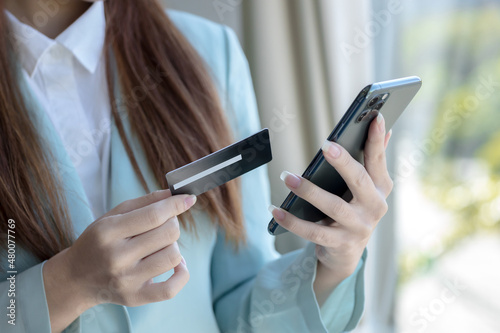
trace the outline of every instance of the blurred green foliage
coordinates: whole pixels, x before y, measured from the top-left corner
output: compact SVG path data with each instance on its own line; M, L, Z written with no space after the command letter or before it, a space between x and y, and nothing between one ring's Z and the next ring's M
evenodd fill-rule
M499 6L485 5L473 9L437 14L414 23L401 36L404 43L406 67L422 74L429 93L422 97L435 100L429 105L435 105L435 113L426 140L426 160L418 170L426 196L453 215L453 225L439 243L439 248L428 251L408 251L400 256L400 283L408 280L412 275L431 269L437 260L469 236L481 231L500 232L500 12Z

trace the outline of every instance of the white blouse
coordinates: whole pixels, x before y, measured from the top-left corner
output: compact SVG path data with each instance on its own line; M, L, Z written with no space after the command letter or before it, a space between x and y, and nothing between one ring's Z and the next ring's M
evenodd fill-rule
M95 220L105 213L107 189L106 183L109 160L110 134L110 106L105 73L105 63L103 48L105 36L105 21L103 3L99 1L95 3L69 27L54 39L49 38L30 26L23 23L6 10L12 28L21 66L27 82L48 114L62 141L74 165L81 180Z

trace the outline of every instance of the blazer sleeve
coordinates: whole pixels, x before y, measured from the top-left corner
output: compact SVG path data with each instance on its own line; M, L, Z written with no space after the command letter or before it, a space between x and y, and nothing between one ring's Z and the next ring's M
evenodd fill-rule
M0 305L3 313L0 322L0 332L11 333L25 333L32 332L51 333L48 309L44 288L42 271L44 262L33 265L33 266L17 274L10 274L2 262L2 272L0 275L2 278L0 285ZM22 260L17 254L16 259ZM6 256L2 259L6 260Z
M323 306L319 307L312 287L315 277L317 261L315 254L315 245L311 243L304 248L281 256L274 249L274 238L267 233L267 224L271 217L267 209L270 203L270 193L266 165L241 176L244 220L247 234L247 241L237 249L225 240L224 231L219 231L211 262L211 273L213 293L213 307L221 332L341 332L352 329L357 325L363 310L364 297L363 276L366 251L353 274L343 281L329 296ZM232 30L225 28L227 60L227 107L231 108L228 113L237 139L241 139L254 133L261 129L248 64L237 38Z

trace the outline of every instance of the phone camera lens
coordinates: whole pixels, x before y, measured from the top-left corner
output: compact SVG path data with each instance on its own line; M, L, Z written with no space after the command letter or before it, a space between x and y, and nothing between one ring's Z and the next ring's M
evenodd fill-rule
M383 107L384 103L382 100L381 102L380 102L376 105L375 106L373 109L373 110L377 110L377 111L381 109Z
M369 101L368 106L369 107L371 107L375 105L379 100L379 96L377 96L375 97Z
M362 112L358 117L356 121L358 123L360 122L369 114L371 110L366 110Z

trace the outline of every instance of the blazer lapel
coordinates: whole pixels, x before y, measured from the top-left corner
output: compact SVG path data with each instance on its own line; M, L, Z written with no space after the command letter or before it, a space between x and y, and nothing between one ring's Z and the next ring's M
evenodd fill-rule
M54 162L53 167L58 169L60 173L63 188L76 235L79 235L93 220L93 215L80 179L74 166L62 143L58 133L55 129L50 118L27 83L23 76L20 82L21 90L28 108L34 116L35 126L53 154Z

